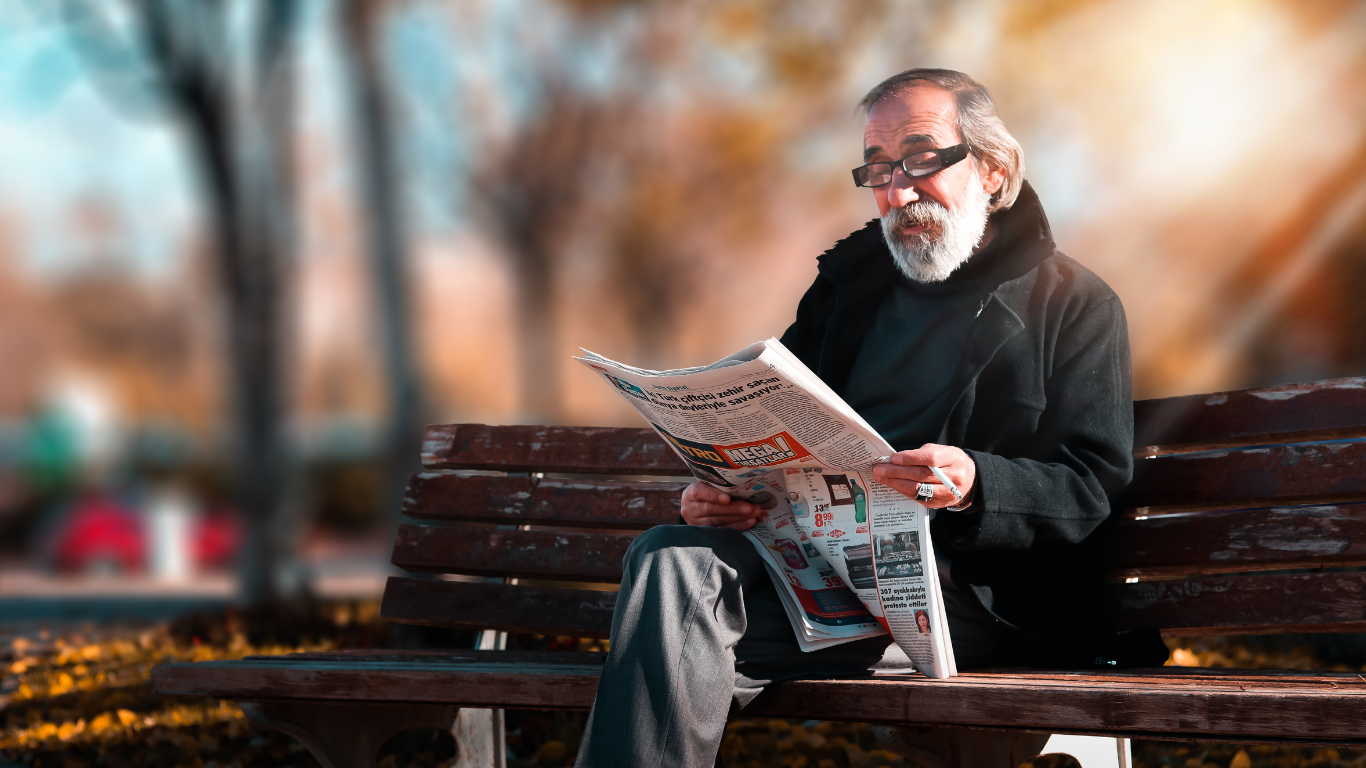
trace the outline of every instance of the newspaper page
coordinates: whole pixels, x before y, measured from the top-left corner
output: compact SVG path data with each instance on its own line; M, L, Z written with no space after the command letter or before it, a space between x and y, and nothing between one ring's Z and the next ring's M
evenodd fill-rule
M801 647L807 651L889 632L922 674L934 678L954 676L956 671L930 540L930 510L872 478L872 466L894 451L886 441L776 339L768 339L708 366L662 371L638 369L587 351L577 359L603 377L675 450L697 478L759 507L759 521L745 534L762 557L777 587Z

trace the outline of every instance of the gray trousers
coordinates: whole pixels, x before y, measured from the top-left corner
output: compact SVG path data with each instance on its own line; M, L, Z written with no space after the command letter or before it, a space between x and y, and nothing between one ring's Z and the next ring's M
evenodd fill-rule
M771 682L812 677L852 678L871 675L892 642L884 635L807 653L801 651L775 588L757 551L741 533L724 529L687 526L659 526L639 536L629 550L613 622L610 649L576 763L580 768L698 767L713 766L731 707L745 707ZM957 650L959 627L950 622Z

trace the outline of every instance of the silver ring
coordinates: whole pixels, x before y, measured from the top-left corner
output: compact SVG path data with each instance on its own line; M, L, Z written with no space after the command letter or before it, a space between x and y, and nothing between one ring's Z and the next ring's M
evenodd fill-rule
M932 500L934 493L933 485L923 482L919 484L916 496L916 499L923 502Z

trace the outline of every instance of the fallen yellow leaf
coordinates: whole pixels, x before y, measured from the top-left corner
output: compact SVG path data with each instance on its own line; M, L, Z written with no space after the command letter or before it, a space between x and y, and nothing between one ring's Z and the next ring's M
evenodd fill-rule
M1177 648L1172 653L1170 661L1171 665L1186 667L1195 667L1202 666L1199 657L1194 653L1189 650L1182 648Z

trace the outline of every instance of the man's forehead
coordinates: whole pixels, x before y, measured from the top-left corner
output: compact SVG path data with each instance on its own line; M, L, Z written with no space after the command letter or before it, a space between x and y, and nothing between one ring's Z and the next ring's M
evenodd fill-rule
M880 153L900 157L900 150L918 145L940 147L960 143L956 122L956 104L952 94L940 88L929 86L912 88L878 102L870 111L865 127L864 136L865 157Z

